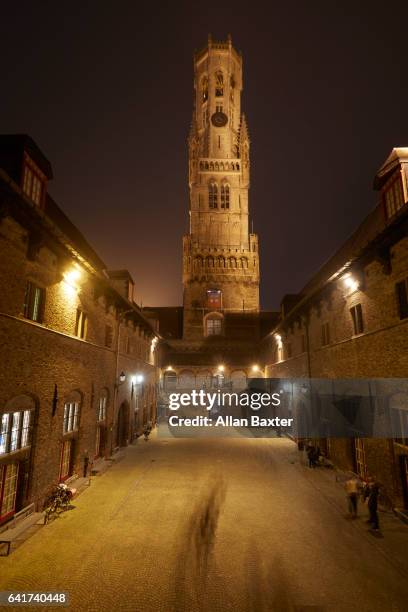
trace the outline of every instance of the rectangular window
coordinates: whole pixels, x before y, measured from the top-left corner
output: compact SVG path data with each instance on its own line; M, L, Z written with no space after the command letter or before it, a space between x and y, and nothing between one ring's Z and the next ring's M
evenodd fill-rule
M67 440L63 442L61 457L60 476L60 480L64 480L70 475L71 459L71 454L72 440Z
M207 293L207 308L210 309L221 309L222 305L221 303L222 299L222 294L221 290L208 290Z
M7 452L9 443L8 440L10 424L10 414L7 413L2 415L1 419L0 428L0 454L3 454Z
M354 335L362 334L364 330L364 326L362 308L361 304L356 304L358 305L351 307L350 311L352 318L353 323Z
M27 162L27 159L24 167L23 178L23 183L22 185L23 191L36 205L40 206L42 202L45 184L45 177L42 176L39 169L34 169L34 165L32 161Z
M110 325L106 325L105 328L105 346L109 348L112 348L113 342L113 329Z
M321 344L322 346L326 346L330 344L330 329L328 321L321 326Z
M1 415L0 420L0 455L16 451L22 448L29 446L30 442L30 432L32 421L32 411L28 410L29 411L18 411Z
M220 318L214 318L216 319L208 318L206 324L207 331L207 335L220 335L222 332L222 322Z
M33 321L40 323L42 323L45 303L45 289L39 287L31 281L27 281L24 309L24 317Z
M408 410L404 409L392 408L391 413L392 423L395 434L397 437L393 439L398 443L403 445L408 446Z
M400 174L397 174L397 176L391 179L390 183L386 186L384 191L384 195L386 210L386 214L387 218L392 217L397 211L403 207L404 203L404 199L402 183Z
M63 432L64 434L69 432L76 431L79 426L79 402L69 402L64 405L64 409Z
M75 334L78 338L85 339L87 334L87 315L80 309L78 309L76 319Z
M24 411L23 416L22 428L21 435L21 448L28 446L29 442L30 425L31 415L31 411Z
M22 412L14 412L12 419L11 435L10 444L10 452L14 451L18 448L19 444L19 437L21 425L21 418Z
M354 441L355 458L356 468L357 473L361 478L365 479L367 475L367 470L364 443L363 439L355 438Z
M399 311L399 315L400 319L404 319L408 317L408 292L407 290L408 280L406 279L396 284L396 291L398 303Z
M104 421L106 418L106 410L107 398L106 396L102 396L99 400L98 415L98 421Z
M18 463L11 463L0 467L0 519L2 519L13 514L15 510L15 503L17 490L18 474Z

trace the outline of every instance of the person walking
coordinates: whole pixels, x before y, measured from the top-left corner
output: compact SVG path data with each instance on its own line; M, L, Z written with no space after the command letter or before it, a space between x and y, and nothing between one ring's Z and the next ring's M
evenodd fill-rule
M344 487L346 492L348 503L348 507L351 518L357 518L358 506L359 482L356 477L352 476L351 478L346 481Z

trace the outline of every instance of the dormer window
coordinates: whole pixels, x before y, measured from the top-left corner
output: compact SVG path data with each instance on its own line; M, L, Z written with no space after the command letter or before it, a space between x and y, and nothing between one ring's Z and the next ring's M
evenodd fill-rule
M397 211L403 207L404 203L404 198L402 182L400 173L396 173L386 184L383 191L386 213L388 219L394 215Z
M22 187L24 192L36 205L41 206L44 199L46 179L43 174L26 153L24 157L23 182Z

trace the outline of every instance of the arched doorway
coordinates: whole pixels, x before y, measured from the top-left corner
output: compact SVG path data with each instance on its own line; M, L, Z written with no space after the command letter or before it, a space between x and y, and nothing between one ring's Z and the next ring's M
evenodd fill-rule
M121 447L126 446L128 442L129 418L129 406L127 401L123 401L120 406L118 412L117 424L116 435L116 446Z

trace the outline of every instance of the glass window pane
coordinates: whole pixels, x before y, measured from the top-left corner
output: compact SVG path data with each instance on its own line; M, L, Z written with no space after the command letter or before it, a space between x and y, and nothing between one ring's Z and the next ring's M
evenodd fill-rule
M11 416L7 413L8 414L3 414L2 417L0 425L0 454L2 454L6 452L7 448L7 437L9 429L10 417Z
M5 466L3 473L3 482L2 501L0 511L0 516L4 516L13 512L15 505L15 500L17 487L18 465L17 463L12 463ZM0 481L0 486L2 484Z
M29 443L29 431L30 425L31 411L25 411L23 415L22 435L21 436L21 447L26 447Z
M18 438L21 419L21 412L14 412L13 415L12 427L11 432L10 451L13 451L17 449L18 443Z

